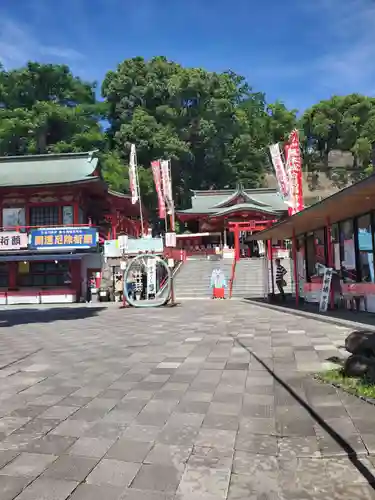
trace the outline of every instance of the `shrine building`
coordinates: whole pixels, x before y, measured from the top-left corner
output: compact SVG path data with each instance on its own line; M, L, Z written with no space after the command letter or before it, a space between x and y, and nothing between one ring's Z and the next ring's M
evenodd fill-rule
M86 293L88 284L93 277L98 278L102 269L104 241L117 238L118 234L126 234L130 237L140 237L139 205L132 205L130 196L110 190L101 175L99 161L94 153L71 153L28 156L6 157L0 158L0 304L62 303L79 301Z
M239 185L236 189L218 190L192 191L191 208L177 212L176 216L185 226L182 234L177 235L177 244L179 248L187 252L188 256L199 254L208 254L215 253L216 249L232 249L236 256L250 257L257 253L256 243L247 240L248 236L270 227L276 222L287 216L288 207L275 189L262 188L256 189L247 189ZM278 242L274 242L276 247Z

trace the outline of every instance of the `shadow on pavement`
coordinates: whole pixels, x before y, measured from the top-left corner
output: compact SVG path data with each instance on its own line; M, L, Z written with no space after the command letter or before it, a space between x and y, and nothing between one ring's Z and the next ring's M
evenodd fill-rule
M246 298L245 302L286 313L292 313L297 316L306 317L306 313L316 315L318 321L333 323L337 320L337 324L341 325L340 321L348 321L365 324L371 327L375 327L375 313L360 312L356 312L343 309L337 309L323 313L319 313L318 308L318 304L304 303L302 302L297 306L293 297L287 297L287 301L283 302L276 299L274 301L270 302L263 298Z
M233 337L235 342L249 353L273 378L277 382L300 404L323 430L327 432L330 436L346 453L349 459L353 465L373 489L375 490L375 477L363 463L359 460L356 452L353 447L348 444L343 437L339 434L328 424L325 421L320 415L315 412L313 408L307 403L286 383L260 358L250 349L239 340Z
M50 323L61 320L72 320L89 318L97 315L106 308L102 307L79 306L77 307L55 307L43 309L21 308L0 311L0 327L8 327L27 324L38 323Z

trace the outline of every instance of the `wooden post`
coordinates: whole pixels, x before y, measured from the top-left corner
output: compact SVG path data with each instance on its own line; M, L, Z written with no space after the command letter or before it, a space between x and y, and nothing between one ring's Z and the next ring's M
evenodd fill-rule
M295 286L295 295L296 305L298 308L299 304L299 284L298 275L297 254L297 242L295 232L293 229L292 242L292 253L293 267Z

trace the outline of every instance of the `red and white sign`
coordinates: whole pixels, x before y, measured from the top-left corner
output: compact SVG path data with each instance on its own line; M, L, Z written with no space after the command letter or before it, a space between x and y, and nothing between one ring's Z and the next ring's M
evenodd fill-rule
M292 215L304 209L302 186L302 166L298 131L294 130L290 135L289 142L285 147L286 169L288 175L290 188L290 193L291 215Z
M166 214L165 203L162 190L161 179L161 165L159 160L158 160L151 162L152 171L154 180L155 187L158 199L159 217L161 219L165 218Z
M136 150L134 144L132 144L131 147L129 165L129 185L132 198L132 204L138 203L139 198L139 192L138 179L136 170L137 166Z
M166 204L170 213L172 212L173 207L172 186L171 182L170 165L170 160L161 160L160 165L161 163L161 174L162 186L162 190Z
M289 198L289 180L285 168L281 155L280 149L278 143L269 146L271 157L277 180L280 192L286 202Z
M26 233L12 232L0 232L0 251L18 250L23 248L27 248L28 244L28 236Z

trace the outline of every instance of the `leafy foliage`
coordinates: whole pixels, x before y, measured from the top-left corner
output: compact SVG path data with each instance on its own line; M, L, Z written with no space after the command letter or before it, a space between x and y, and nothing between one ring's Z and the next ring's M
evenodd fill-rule
M242 77L232 72L214 73L198 68L185 68L160 56L147 61L139 57L123 61L114 72L108 72L101 90L109 105L109 114L111 146L119 151L123 159L127 157L130 144L136 142L139 163L147 169L151 161L157 158L171 158L175 192L178 200L182 203L186 200L190 189L231 186L241 183L252 188L261 185L265 166L268 162L267 146L275 134L284 136L290 129L290 117L295 123L295 114L289 112L279 103L267 109L264 96L253 91ZM284 121L275 126L277 120L276 111L283 115Z
M269 159L268 144L285 141L290 131L297 126L301 132L304 168L317 175L323 170L339 184L358 179L372 172L375 130L375 99L356 94L335 97L320 102L310 108L297 121L297 110L288 110L282 102L267 103L264 94L253 91L244 78L231 71L221 73L209 72L201 68L186 68L163 57L156 57L150 60L137 57L123 61L115 70L107 73L102 86L103 102L97 101L95 85L74 76L67 66L30 62L25 67L7 71L0 66L0 155L18 155L60 152L99 151L103 175L112 188L124 191L128 189L127 167L130 145L136 143L142 194L147 204L155 206L155 195L150 167L151 161L158 158L171 158L176 203L181 206L187 203L190 189L201 189L233 187L240 182L246 187L256 187L262 185L264 174L272 170ZM336 150L352 154L352 164L330 168L329 155ZM108 129L104 131L103 122L109 123Z
M53 152L73 152L86 151L94 149L104 149L106 145L106 139L102 132L98 120L106 113L103 105L96 102L94 85L87 83L73 76L67 66L59 65L44 65L36 63L28 63L26 67L7 72L0 67L0 155L38 154Z
M353 94L346 96L335 96L328 100L322 101L308 109L302 117L300 125L304 136L304 163L309 170L324 171L331 177L336 178L344 183L357 180L372 172L372 162L375 131L375 99L357 94ZM337 150L353 154L352 164L348 169L347 165L338 166L332 170L329 169L329 153Z

